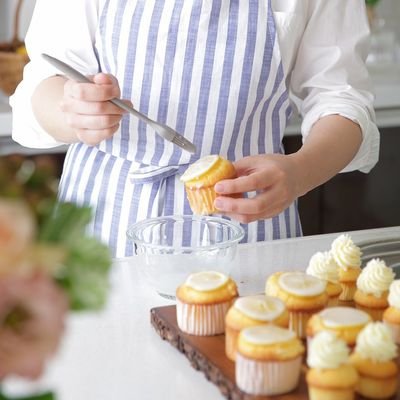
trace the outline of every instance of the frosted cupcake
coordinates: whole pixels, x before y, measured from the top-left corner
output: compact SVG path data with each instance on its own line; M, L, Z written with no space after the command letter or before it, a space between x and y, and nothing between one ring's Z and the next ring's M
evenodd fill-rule
M275 272L268 277L266 281L265 289L265 293L267 296L271 296L276 297L279 291L279 286L278 282L279 278L284 272Z
M308 386L310 400L350 400L354 399L356 386L359 378L356 369L349 362L349 349L344 341L331 332L324 331L317 334L308 350L307 364L310 368L306 375L306 379Z
M356 288L356 282L358 277L361 272L361 251L359 247L355 245L350 236L346 234L342 234L332 242L331 253L335 261L339 267L339 281L342 287L342 292L339 297L339 300L344 301L352 301Z
M279 287L277 295L285 304L289 314L289 329L293 330L303 340L306 336L306 329L307 323L311 316L326 307L329 299L326 290L326 282L302 272L287 272L280 275L278 279L278 285Z
M264 324L272 324L287 328L288 324L288 313L284 304L280 299L267 296L260 295L256 296L249 296L236 299L233 306L229 310L225 319L225 350L227 357L234 361L236 357L237 343L238 336L241 330L248 327Z
M345 341L347 345L351 348L355 346L357 337L363 328L371 321L371 317L366 312L348 307L333 307L322 310L320 313L312 315L307 325L307 340L310 345L315 336L322 331L329 331L335 334L339 338Z
M381 322L375 322L367 325L358 335L357 342L354 353L350 357L351 362L356 368L360 376L356 391L363 396L372 399L384 399L389 398L396 393L398 384L398 368L395 360L397 356L397 347L393 340L391 333L387 326Z
M262 395L266 396L287 393L293 390L298 386L301 368L302 358L304 351L304 347L293 331L285 329L272 325L261 325L255 327L245 328L240 332L238 340L238 351L236 357L235 376L236 374L236 383L240 390L251 395Z
M328 307L338 306L339 295L342 293L342 288L339 282L339 268L333 257L330 252L318 252L312 256L309 262L309 264L306 270L306 273L322 280L327 283L326 290L329 297Z
M354 296L354 300L357 308L368 312L373 320L382 320L383 313L389 304L387 299L388 297L389 288L394 279L395 275L393 271L390 267L387 267L384 261L377 259L371 259L368 263L359 276L357 280L357 289Z
M238 295L236 283L229 277L219 272L208 271L191 274L183 285L179 286L176 292L177 306L177 322L179 327L183 332L194 335L205 336L215 335L224 333L225 327L225 318L226 314Z
M191 208L194 214L207 215L218 212L218 211L214 206L214 202L217 196L214 187L217 182L224 179L231 179L237 176L234 166L231 162L217 155L209 155L198 160L189 167L181 177L181 181L184 183L188 200Z
M389 294L388 299L389 307L384 311L382 319L391 331L395 342L400 345L400 280L394 280L389 289Z

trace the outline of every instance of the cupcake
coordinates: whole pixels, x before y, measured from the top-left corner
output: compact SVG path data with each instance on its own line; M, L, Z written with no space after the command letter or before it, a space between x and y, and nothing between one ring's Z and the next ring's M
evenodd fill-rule
M371 259L368 263L359 276L357 280L357 289L354 296L354 301L357 308L368 312L374 321L382 320L383 313L389 304L387 299L388 297L389 288L394 279L395 275L393 271L390 267L387 267L384 261L377 259Z
M398 367L395 361L397 354L397 347L393 340L391 333L387 326L381 322L369 323L358 335L355 350L350 358L351 362L356 368L360 376L356 391L364 397L372 399L385 399L394 395L397 390L398 380L397 376L398 372Z
M350 400L354 399L356 386L359 378L356 368L349 363L349 349L345 342L336 336L333 332L324 331L317 334L311 345L308 349L307 363L310 368L306 375L310 400Z
M237 287L234 281L227 276L219 272L209 271L204 271L192 274L188 277L185 283L178 287L176 292L177 306L177 320L179 328L184 332L189 334L201 336L207 336L216 335L224 333L225 327L225 316L231 306L238 295Z
M394 341L398 344L400 344L400 280L394 280L389 289L389 293L388 300L389 306L384 312L382 317L383 321L388 327L391 330Z
M309 262L309 264L306 270L306 273L327 282L326 290L329 297L328 307L338 306L339 295L342 293L342 288L339 282L339 268L330 252L318 252L312 256Z
M342 291L339 297L339 300L344 301L352 301L356 288L356 282L358 277L361 272L361 251L359 247L355 245L349 235L343 234L334 240L331 247L331 253L335 261L339 267L339 281L342 287Z
M276 297L279 291L279 287L278 283L279 277L285 272L276 272L272 274L271 274L266 281L265 292L266 295Z
M233 306L229 310L225 319L225 349L227 357L235 361L237 346L237 339L240 332L243 328L269 323L287 328L288 324L288 313L283 302L277 298L261 295L256 296L249 296L236 299Z
M323 310L319 313L312 316L307 325L307 335L308 343L310 344L315 336L322 331L329 331L336 334L340 339L344 340L349 347L355 347L356 339L361 330L371 321L370 315L363 311L348 307L332 307Z
M214 206L214 201L217 196L214 187L217 182L224 179L231 179L237 177L233 164L229 161L217 155L211 155L202 158L193 163L180 178L184 183L188 200L193 213L201 215L208 215L219 211Z
M287 272L280 275L278 279L278 283L279 289L277 295L285 304L289 314L289 329L293 330L302 339L306 337L306 329L307 323L311 316L326 307L329 299L326 290L326 282L302 272Z
M241 331L238 338L238 350L236 356L236 363L235 367L236 383L240 390L248 394L255 395L262 395L266 396L287 393L293 390L298 386L301 368L302 358L304 351L304 347L293 331L272 325L260 325L258 326L246 328Z

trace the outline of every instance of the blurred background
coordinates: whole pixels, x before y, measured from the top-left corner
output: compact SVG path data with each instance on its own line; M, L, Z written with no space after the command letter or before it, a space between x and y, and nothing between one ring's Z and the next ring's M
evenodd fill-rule
M374 83L376 96L375 105L377 120L381 133L381 145L380 162L369 175L356 172L339 175L329 182L304 196L299 201L304 233L307 235L400 225L400 180L398 176L400 167L400 0L366 0L372 33L371 49L367 62ZM65 147L42 151L23 148L11 140L11 112L8 102L8 94L0 88L0 169L6 169L8 160L15 164L16 160L23 166L26 161L31 170L44 164L51 169L53 175L50 179L58 181L66 149ZM17 0L0 0L0 43L11 42L15 25L14 19ZM288 153L295 151L301 146L300 121L298 117L293 117L286 131L285 138L285 148ZM18 37L23 41L36 0L22 0L19 17ZM5 61L0 46L0 75ZM21 52L20 47L13 50ZM0 175L5 172L0 170Z

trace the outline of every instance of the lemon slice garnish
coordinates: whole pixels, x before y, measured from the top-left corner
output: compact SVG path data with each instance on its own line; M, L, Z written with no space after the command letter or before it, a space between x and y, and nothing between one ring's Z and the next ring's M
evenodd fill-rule
M276 298L271 297L262 295L256 296L250 296L239 298L235 301L235 307L245 315L256 320L261 321L271 321L275 319L281 315L284 311L285 307L282 301Z
M246 328L241 331L241 333L245 341L249 343L255 344L266 345L285 342L295 339L296 335L293 331L272 325L260 325L254 327Z
M295 295L307 297L315 296L320 294L324 292L326 287L326 282L323 281L310 275L308 275L302 272L289 272L281 275L278 281L281 288L287 292Z
M185 172L181 177L181 181L186 182L194 179L202 175L212 168L216 163L220 157L217 155L209 155L198 160L188 167L188 168Z
M320 312L320 316L323 321L323 325L328 328L336 328L354 326L362 326L366 324L370 321L370 317L366 312L356 309L348 307L332 307L324 310Z
M186 285L198 291L211 291L219 288L226 284L228 280L227 276L219 272L211 271L201 271L203 272L194 273L189 276L186 281Z

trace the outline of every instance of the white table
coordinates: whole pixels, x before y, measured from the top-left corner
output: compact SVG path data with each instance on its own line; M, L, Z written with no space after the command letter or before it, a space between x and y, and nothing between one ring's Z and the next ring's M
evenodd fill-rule
M58 393L58 400L155 400L159 399L184 400L219 400L223 399L217 388L200 373L192 369L187 359L168 343L161 340L150 324L150 308L158 306L171 304L149 289L138 272L141 263L139 256L115 261L112 276L112 291L107 309L99 314L84 314L71 316L63 345L43 379L33 386L37 388L54 388ZM331 242L339 234L329 234L302 238L259 243L255 245L240 245L234 262L232 275L239 284L239 290L242 295L263 292L265 279L269 273L278 270L304 269L307 265L309 258L317 251L329 249ZM400 227L352 232L351 237L357 242L394 237L400 237ZM17 394L21 382L8 382L7 388Z

